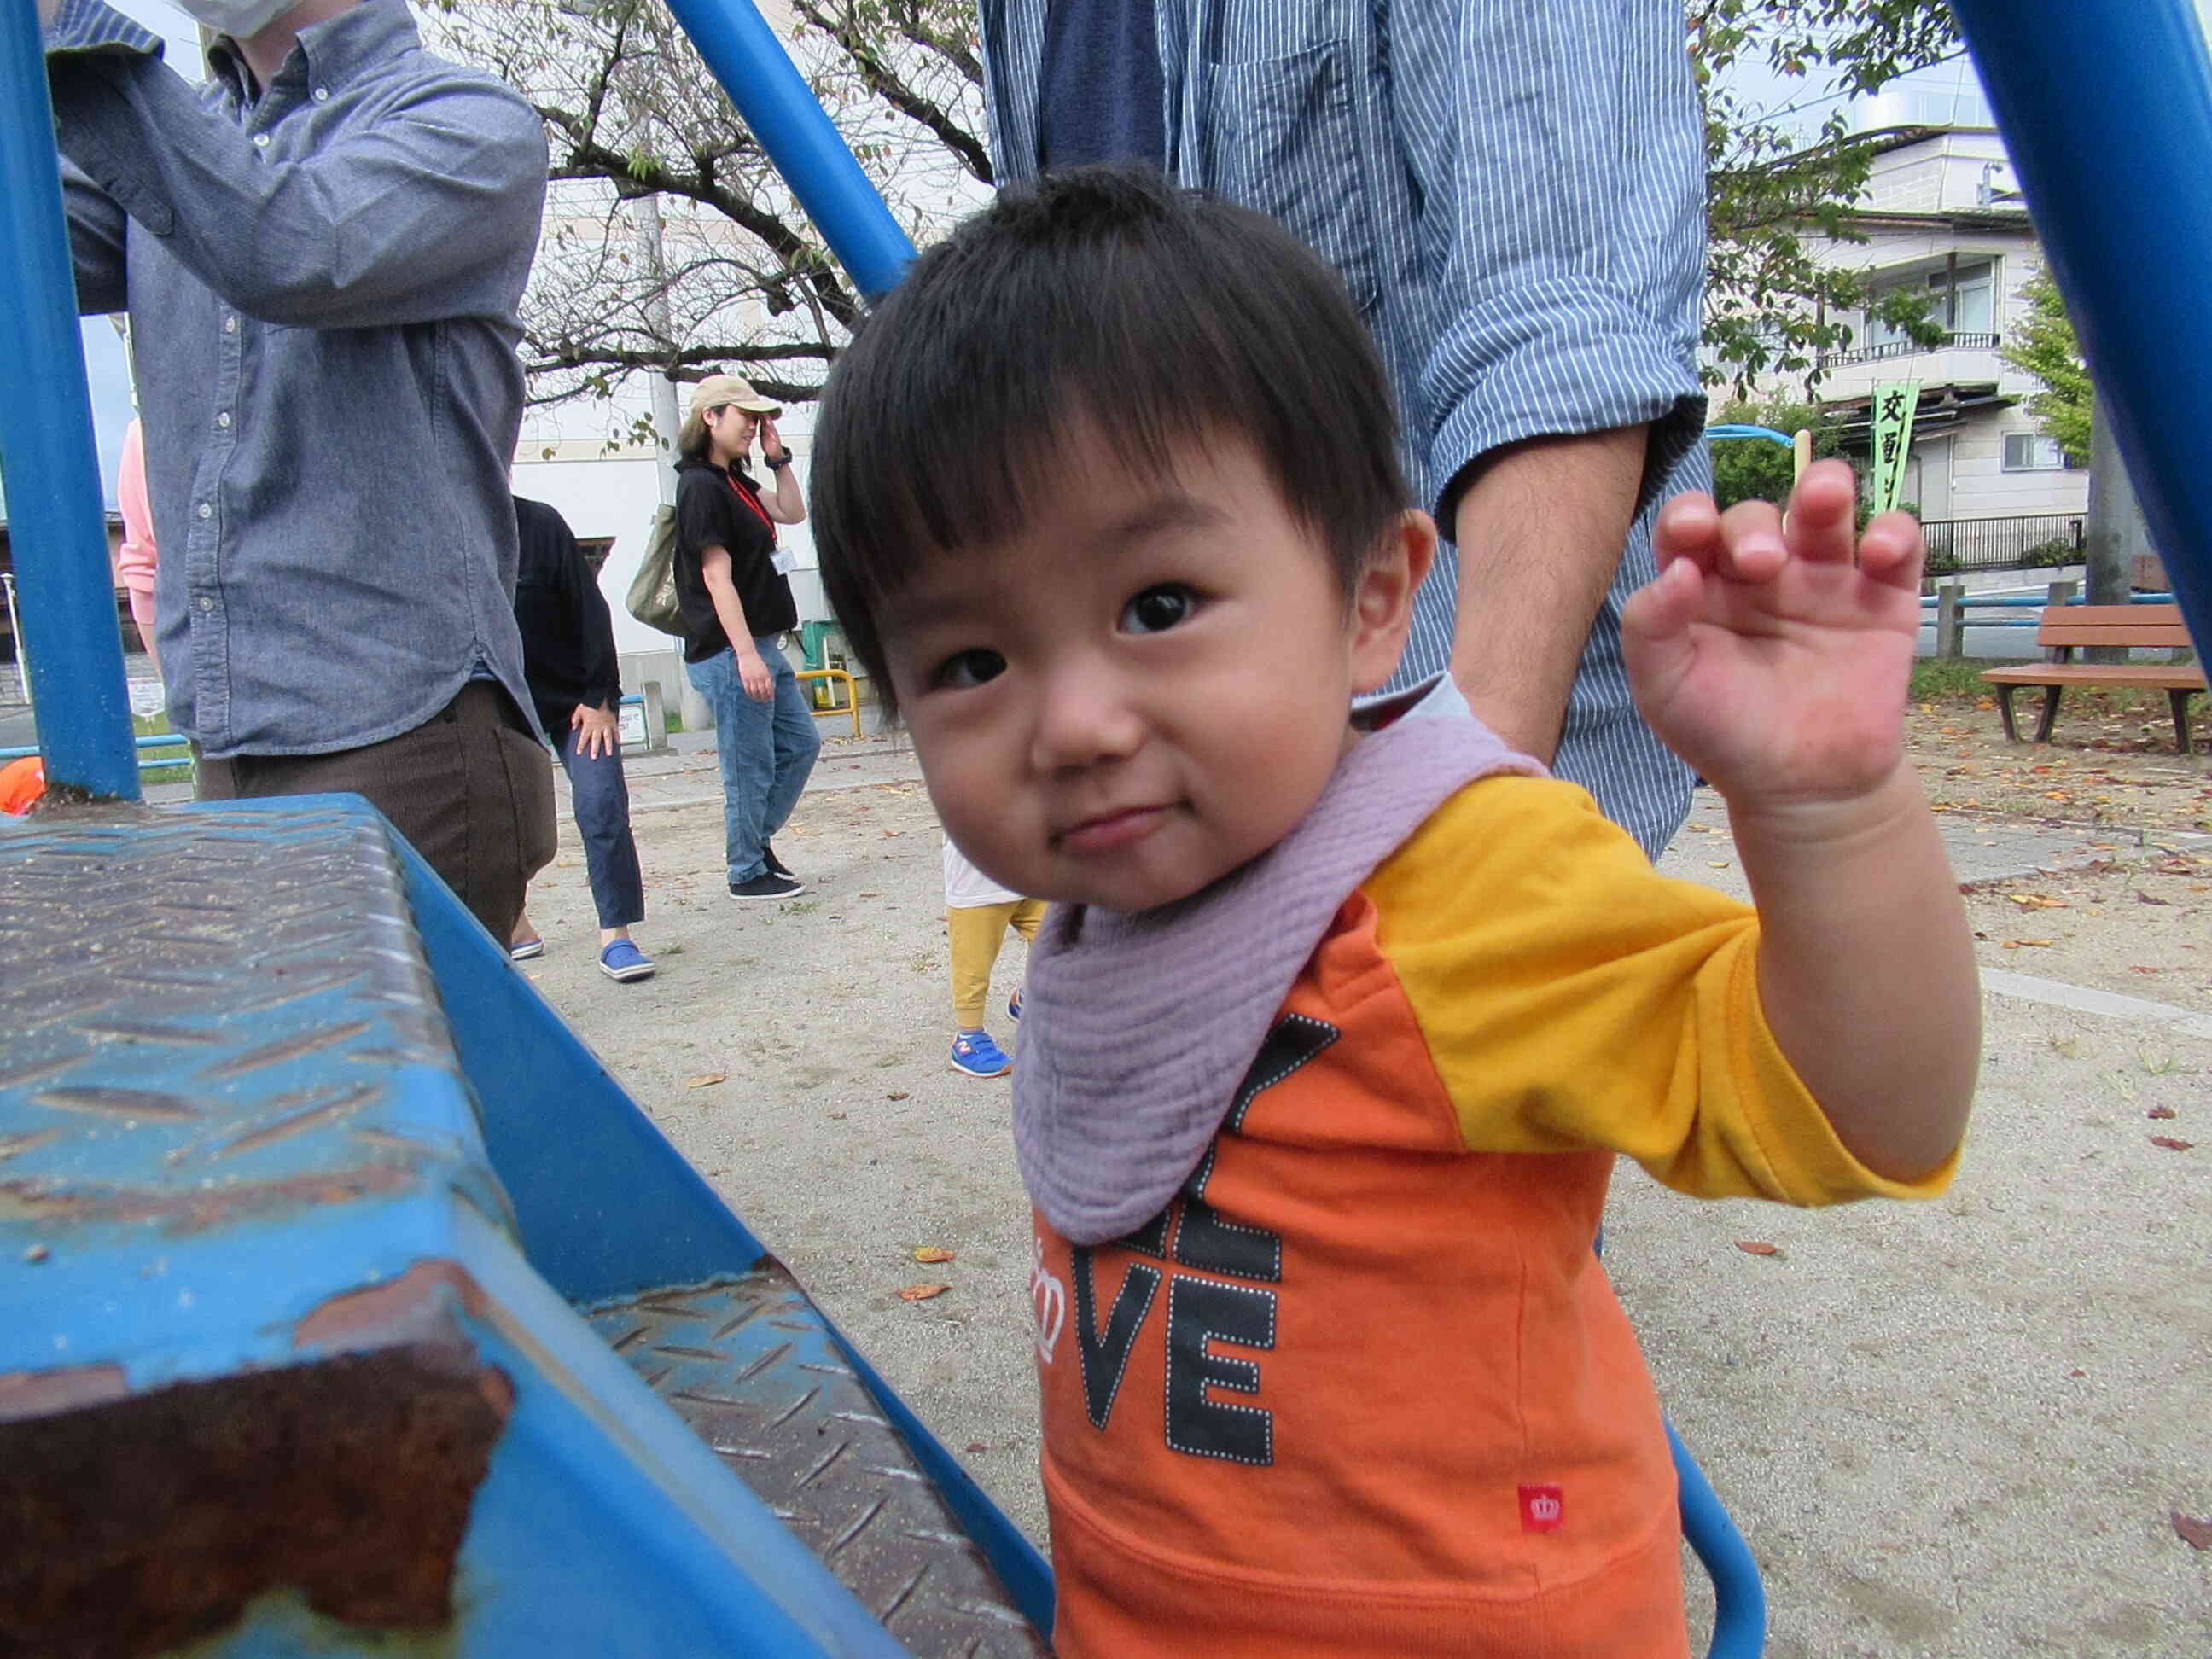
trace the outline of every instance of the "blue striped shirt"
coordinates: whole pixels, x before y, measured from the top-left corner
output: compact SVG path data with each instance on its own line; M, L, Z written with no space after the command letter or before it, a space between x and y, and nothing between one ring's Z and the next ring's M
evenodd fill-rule
M1658 0L1154 0L1169 173L1273 215L1334 264L1376 336L1401 411L1401 456L1417 495L1446 528L1468 464L1520 439L1652 423L1638 514L1580 665L1555 763L1656 856L1686 815L1691 777L1635 714L1620 658L1619 609L1653 574L1652 519L1668 495L1711 486L1695 362L1705 246L1704 143L1679 5ZM987 89L999 181L1021 183L1036 173L1048 0L981 0ZM1459 565L1447 544L1421 594L1397 689L1447 665Z

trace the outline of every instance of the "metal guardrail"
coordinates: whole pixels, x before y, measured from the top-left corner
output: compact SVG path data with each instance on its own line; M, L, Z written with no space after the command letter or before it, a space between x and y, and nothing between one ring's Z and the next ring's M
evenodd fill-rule
M1943 584L1936 594L1921 597L1923 611L1934 611L1934 617L1923 619L1922 627L1932 623L1936 630L1935 655L1957 659L1964 654L1963 635L1969 610L2031 611L2033 615L1977 618L1970 624L1975 628L2039 628L2049 609L2083 606L2088 602L2080 595L2078 583L2069 579L2050 582L2045 594L1970 594L1957 584ZM2164 605L2178 603L2172 592L2145 591L2132 593L2125 603L2136 605Z
M1820 368L1885 361L1949 349L1995 350L2002 343L2002 336L1994 332L1953 332L1948 333L1936 343L1924 345L1911 340L1888 342L1875 345L1820 355L1819 362Z
M2082 515L2046 514L2025 516L1934 520L1923 522L1929 574L1941 575L1966 571L2020 569L2082 562L2086 525Z

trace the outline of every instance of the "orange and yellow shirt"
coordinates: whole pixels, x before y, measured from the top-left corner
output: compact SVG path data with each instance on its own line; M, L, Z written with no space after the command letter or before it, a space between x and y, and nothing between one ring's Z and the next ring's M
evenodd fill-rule
M1547 779L1493 775L1461 789L1346 900L1292 987L1217 1137L1176 1197L1147 1226L1106 1245L1075 1246L1037 1216L1033 1296L1043 1412L1042 1465L1060 1601L1054 1642L1063 1659L1428 1653L1552 1659L1634 1659L1686 1653L1674 1477L1655 1394L1627 1321L1591 1249L1615 1155L1627 1153L1667 1185L1704 1196L1753 1195L1802 1205L1940 1192L1950 1165L1911 1185L1883 1180L1849 1155L1776 1046L1758 1005L1753 913L1705 887L1662 878L1579 788Z

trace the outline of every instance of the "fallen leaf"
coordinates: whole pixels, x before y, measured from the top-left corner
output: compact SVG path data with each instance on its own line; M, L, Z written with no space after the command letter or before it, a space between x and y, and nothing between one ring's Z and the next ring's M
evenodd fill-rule
M2002 948L2009 949L2029 948L2048 948L2055 942L2049 939L2020 939L2002 941Z
M689 1089L696 1089L720 1084L726 1080L726 1073L720 1072L696 1074L687 1078L684 1081L684 1086Z
M2139 902L2157 906L2169 906L2171 902L2145 891L2138 890L2135 896Z
M904 1100L909 1097L909 1091L887 1091L886 1098L894 1101Z
M967 1452L972 1454L988 1451L989 1448L987 1443L977 1441L968 1443L966 1449Z
M1759 1256L1773 1256L1780 1254L1779 1247L1771 1243L1760 1241L1737 1241L1735 1247L1743 1253Z
M910 1285L900 1289L896 1293L900 1299L910 1302L934 1298L952 1288L947 1284L922 1282Z
M1730 860L1707 860L1709 867L1718 869L1725 869L1730 867Z
M948 1262L955 1259L955 1252L948 1249L934 1246L915 1247L911 1252L914 1261L927 1264Z
M2177 1534L2194 1549L2203 1551L2212 1547L2212 1521L2189 1516L2177 1510L2172 1512L2172 1523Z
M2156 975L2164 970L2159 966L2138 965L2130 964L2127 969L2129 972L2140 975Z
M2162 1148L2179 1152L2185 1152L2193 1148L2194 1143L2168 1136L2157 1135L2149 1137L2151 1144Z
M2154 1106L2147 1111L2147 1117L2153 1120L2172 1120L2178 1116L2177 1109L2166 1106Z

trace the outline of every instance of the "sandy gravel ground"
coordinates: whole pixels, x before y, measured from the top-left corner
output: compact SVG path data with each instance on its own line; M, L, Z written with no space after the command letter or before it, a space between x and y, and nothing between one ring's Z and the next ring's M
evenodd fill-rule
M1677 1199L1628 1167L1615 1185L1607 1257L1674 1416L1751 1540L1766 1577L1776 1659L2036 1655L2204 1659L2212 1652L2212 1555L2184 1541L2172 1516L2212 1519L2212 771L2136 712L2069 711L2049 750L2008 750L1971 698L1915 714L1914 750L1943 816L1990 971L1984 1087L1959 1182L1942 1202L1814 1213ZM1005 1123L1007 1088L951 1073L936 828L908 757L882 743L836 743L778 848L814 890L786 905L741 905L724 894L711 753L650 757L632 768L653 915L637 934L662 967L654 981L617 987L593 970L588 894L572 834L532 897L549 953L527 969L658 1121L1023 1526L1042 1541L1026 1291L1030 1231ZM1706 794L1667 860L1672 872L1725 887L1741 883L1719 804ZM896 1291L923 1279L951 1283L943 1297L907 1304ZM1009 944L994 1007L1018 981L1019 950ZM957 1253L946 1267L919 1267L909 1252L933 1244Z

